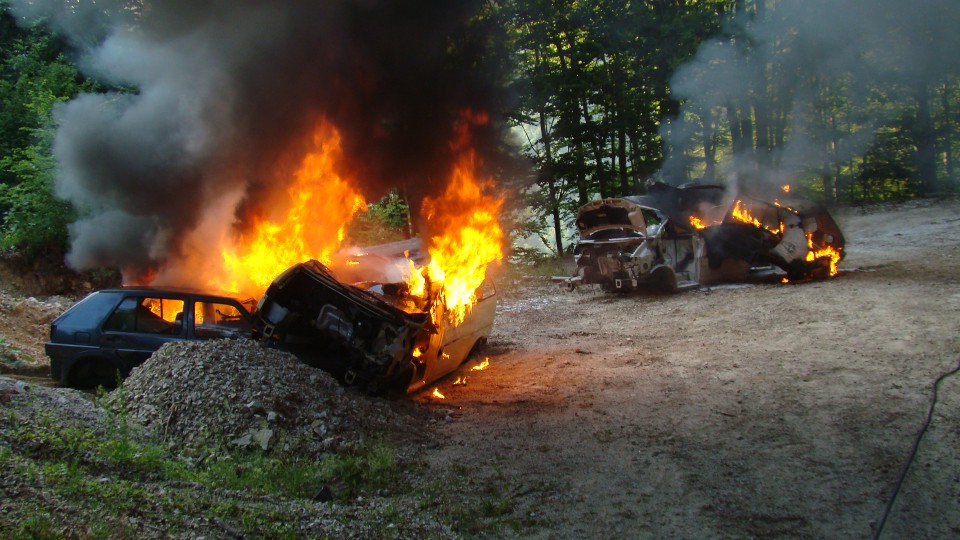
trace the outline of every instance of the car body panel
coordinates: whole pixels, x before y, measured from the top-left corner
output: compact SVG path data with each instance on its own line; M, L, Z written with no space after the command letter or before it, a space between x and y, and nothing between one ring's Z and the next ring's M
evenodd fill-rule
M446 323L439 325L439 331L430 337L430 344L423 353L423 358L427 359L411 380L406 391L413 392L453 372L463 364L477 347L484 344L491 333L496 310L496 290L492 282L486 281L480 288L477 303L473 305L461 324L457 325Z
M641 204L641 200L622 198L593 201L580 209L576 221L580 239L575 248L574 255L578 268L578 282L585 284L598 284L606 291L628 291L651 283L671 291L699 281L699 267L703 249L701 237L691 228L678 223L655 208Z

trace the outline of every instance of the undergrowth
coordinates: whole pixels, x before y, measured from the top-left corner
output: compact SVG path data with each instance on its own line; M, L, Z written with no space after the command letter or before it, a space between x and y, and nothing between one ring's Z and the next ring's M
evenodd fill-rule
M199 536L213 528L226 535L253 538L302 538L304 523L316 522L319 509L345 508L347 527L360 527L367 536L392 538L411 530L410 513L432 509L437 519L462 535L470 536L511 524L512 503L500 478L477 485L420 481L422 473L401 465L394 447L377 440L346 454L333 454L314 460L287 455L277 456L249 449L226 452L222 448L211 449L201 459L177 453L174 448L143 435L128 422L126 412L114 394L112 411L105 428L67 426L52 411L35 408L29 419L2 405L0 408L0 538L130 538L176 536ZM373 497L387 502L366 508L360 503Z

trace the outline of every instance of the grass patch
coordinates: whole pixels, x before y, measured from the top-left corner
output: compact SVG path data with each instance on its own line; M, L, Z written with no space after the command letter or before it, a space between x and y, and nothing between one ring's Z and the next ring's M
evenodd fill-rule
M384 441L373 441L350 452L309 460L289 451L281 455L251 449L201 448L199 453L182 454L178 448L147 437L127 422L125 410L114 403L113 413L100 428L70 426L53 410L0 408L0 538L91 538L194 537L300 538L351 535L368 538L443 537L450 533L465 537L516 532L529 525L516 516L516 492L500 474L478 479L475 470L454 466L443 481L427 480L415 462L399 461L396 449Z
M34 410L28 418L18 416L11 408L0 417L0 474L16 485L9 494L0 490L0 497L11 499L0 507L0 538L138 538L144 529L159 524L173 535L192 535L198 521L205 526L236 532L251 538L295 538L304 516L312 515L318 502L314 500L325 486L333 486L335 498L345 502L360 495L375 494L405 486L394 448L382 442L372 443L349 454L328 456L317 461L288 456L275 456L252 450L227 453L221 448L205 450L203 460L185 456L137 432L127 423L125 411L120 406L103 429L62 425L51 411Z
M501 534L509 530L517 533L526 526L515 514L516 507L514 494L515 490L500 472L481 479L471 478L468 469L461 465L454 465L444 479L432 483L426 486L420 497L420 509L438 512L441 517L455 532L468 536L480 535L485 536Z

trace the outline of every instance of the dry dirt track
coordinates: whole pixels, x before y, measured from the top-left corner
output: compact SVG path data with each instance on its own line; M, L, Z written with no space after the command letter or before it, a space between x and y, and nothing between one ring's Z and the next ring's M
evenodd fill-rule
M960 362L960 201L950 201L835 213L847 238L847 257L841 264L842 275L830 281L789 285L766 283L720 287L671 295L610 296L588 288L569 293L548 284L505 285L489 349L490 369L469 374L466 386L442 381L443 402L423 393L414 398L430 407L450 409L452 420L437 427L439 444L425 455L436 475L448 474L450 463L462 463L477 477L503 475L517 510L540 538L870 538L927 414L935 378ZM882 538L942 538L960 536L960 378L959 374L943 381L933 420L883 530Z

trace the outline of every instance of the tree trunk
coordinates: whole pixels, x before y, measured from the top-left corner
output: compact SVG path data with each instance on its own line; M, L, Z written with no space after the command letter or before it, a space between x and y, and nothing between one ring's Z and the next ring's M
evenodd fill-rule
M539 125L541 133L541 138L544 148L544 162L541 171L541 178L547 183L550 208L553 223L556 251L557 255L562 255L564 251L562 235L563 232L560 211L560 204L556 182L553 173L553 166L552 145L550 133L546 123L546 111L541 109L539 115Z
M630 177L627 170L627 143L625 130L622 125L618 125L616 132L617 138L617 152L618 171L621 187L620 191L622 196L632 195L634 191L633 187L630 182Z
M945 174L948 191L952 192L956 190L956 182L954 161L952 157L952 149L954 145L955 133L955 123L952 117L952 110L950 100L950 94L951 88L949 82L945 82L943 86L942 98L943 118L944 116L943 141L944 148L943 157Z
M935 137L930 112L930 98L927 84L921 81L918 84L916 97L917 101L917 117L915 131L916 156L922 195L929 196L937 191Z

